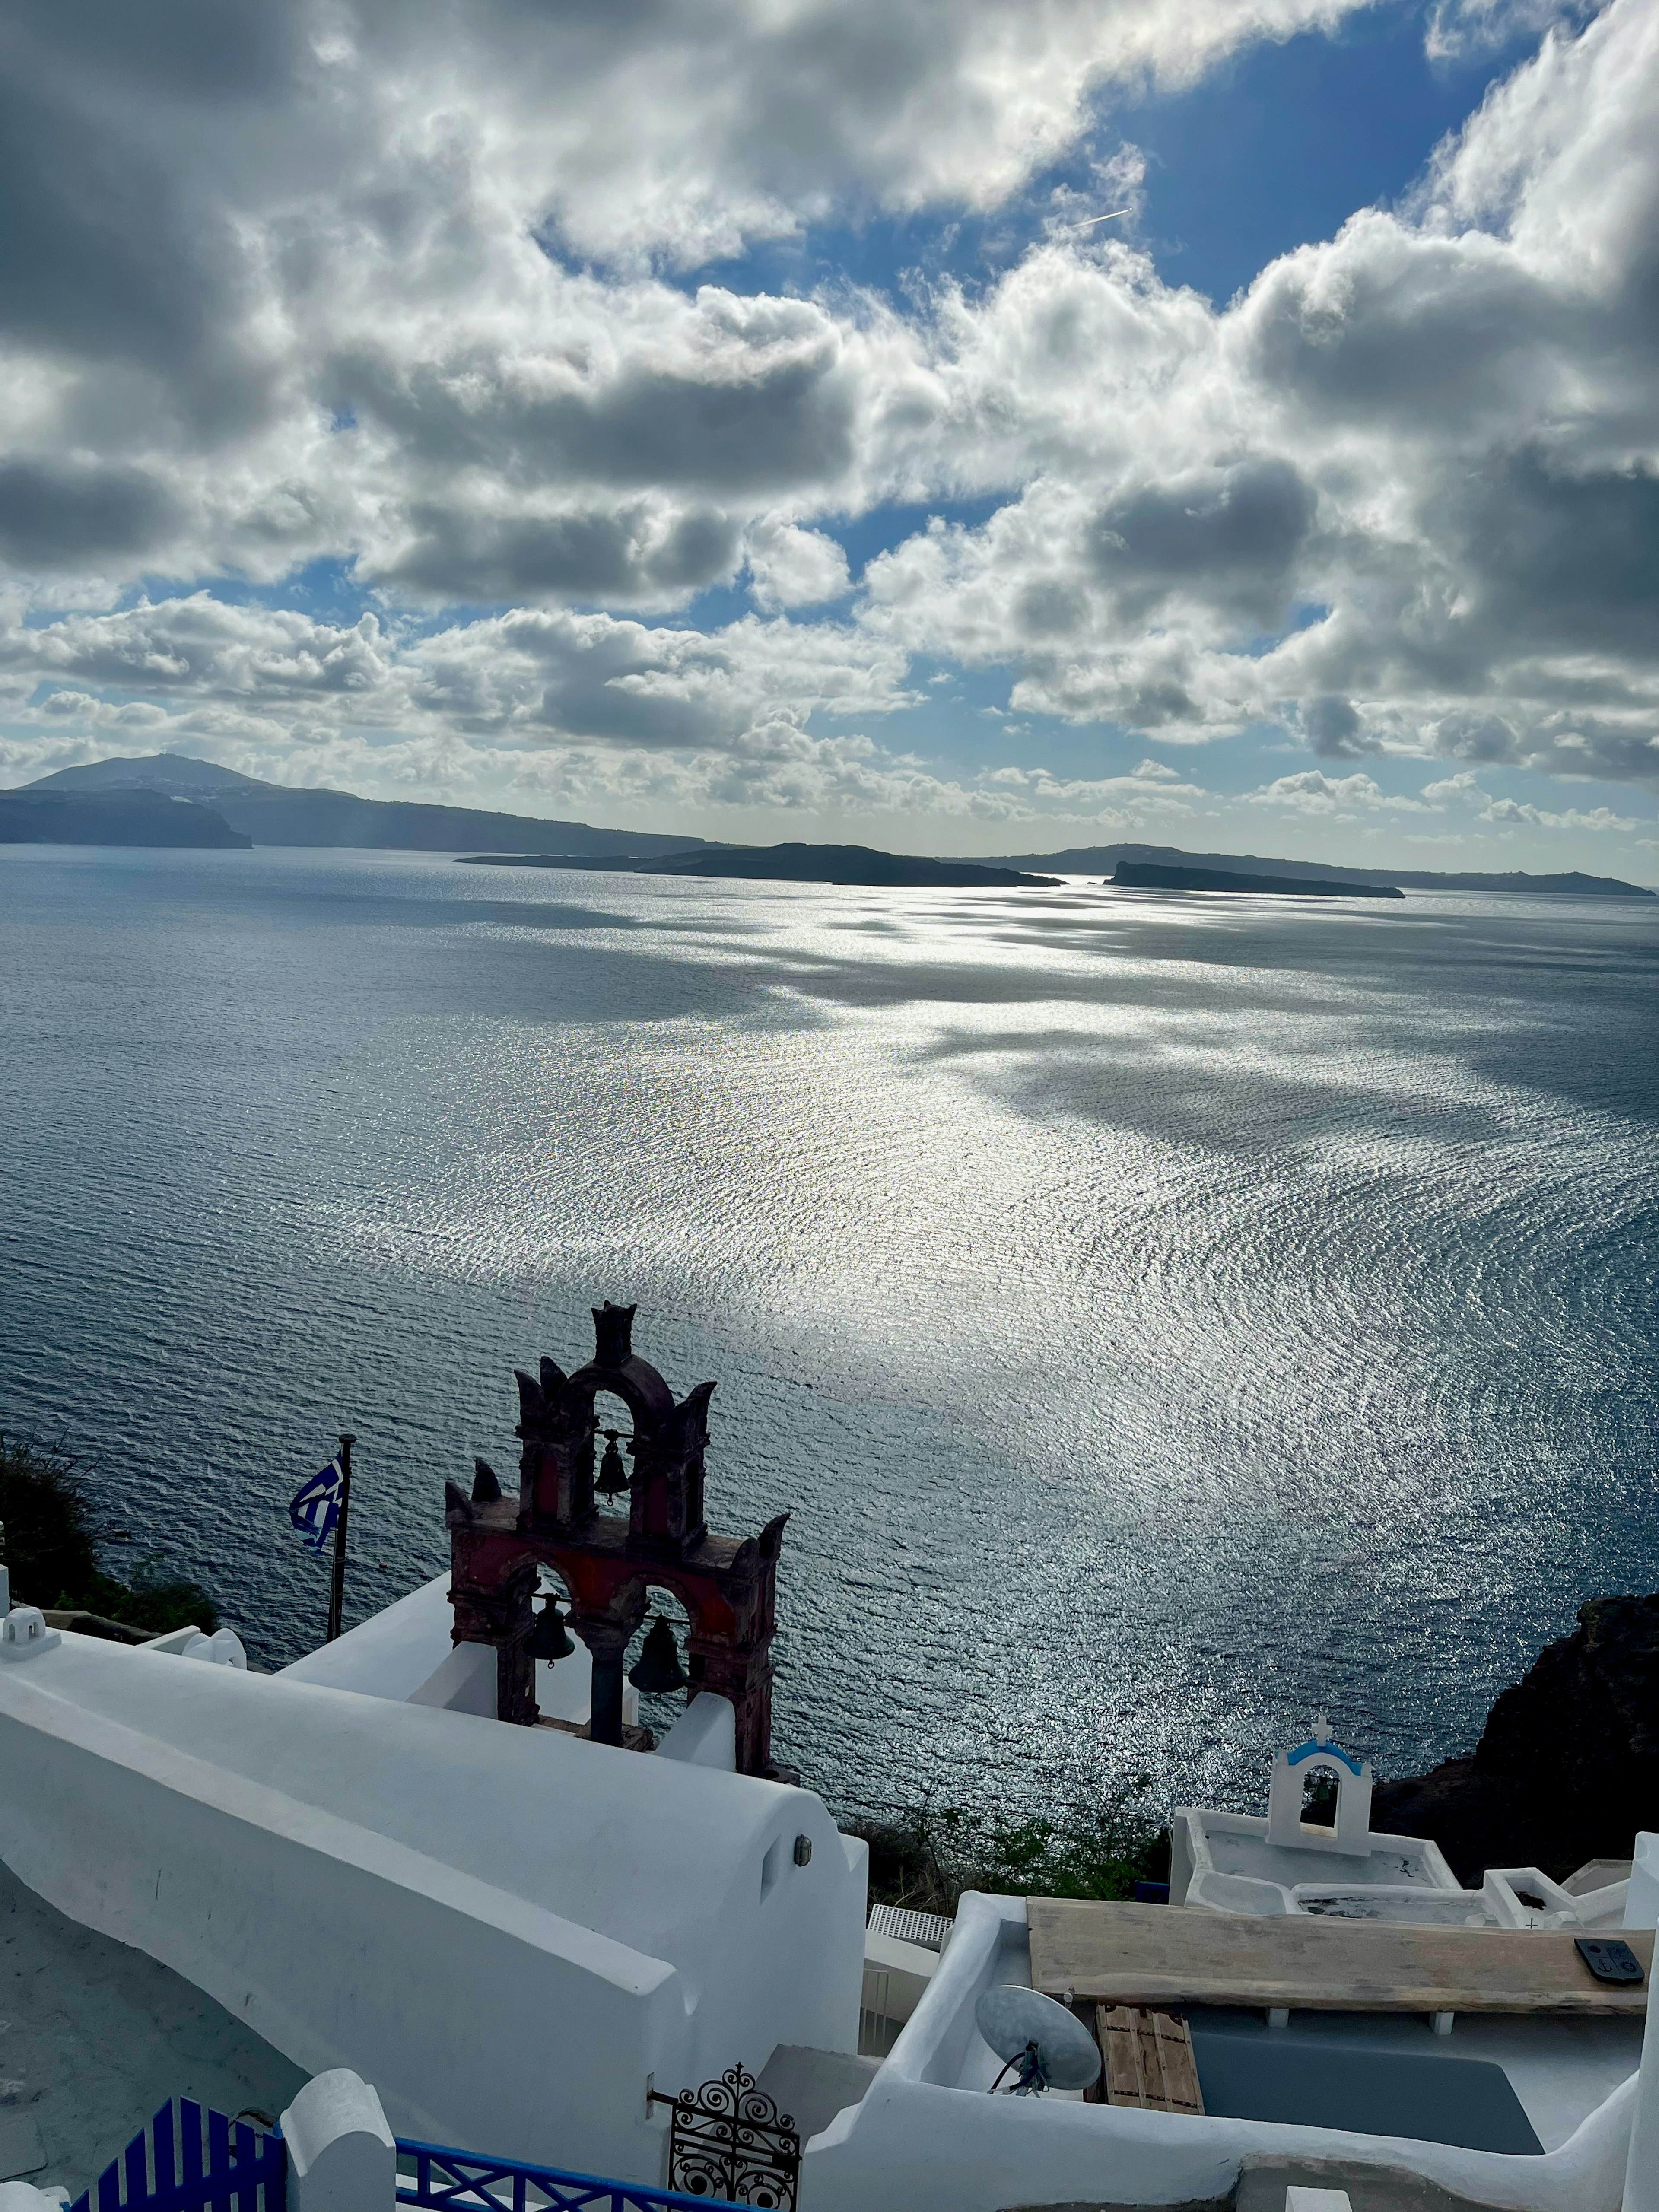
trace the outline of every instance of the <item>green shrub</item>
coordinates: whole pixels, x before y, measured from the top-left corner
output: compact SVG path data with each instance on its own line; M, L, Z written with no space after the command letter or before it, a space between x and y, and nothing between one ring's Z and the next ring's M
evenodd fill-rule
M1138 1880L1162 1879L1167 1872L1167 1835L1143 1803L1150 1777L1108 1783L1097 1795L1062 1805L1052 1814L1009 1820L962 1808L935 1808L931 1800L892 1819L854 1818L845 1825L870 1845L871 1900L951 1916L963 1889L1012 1894L1101 1899L1126 1899Z
M4 1528L3 1559L9 1570L13 1602L50 1607L60 1589L87 1590L99 1572L83 1485L76 1475L76 1462L60 1451L47 1451L0 1433L0 1522Z
M30 1603L46 1610L83 1610L157 1634L193 1623L210 1634L219 1624L218 1608L197 1583L166 1573L154 1560L145 1561L131 1583L112 1577L100 1570L86 1485L75 1460L65 1453L0 1434L0 1523L4 1528L3 1559L9 1568L13 1604Z

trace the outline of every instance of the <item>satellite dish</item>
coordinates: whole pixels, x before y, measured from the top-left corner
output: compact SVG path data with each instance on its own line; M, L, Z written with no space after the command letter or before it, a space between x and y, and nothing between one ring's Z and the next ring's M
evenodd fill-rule
M1009 2070L1017 2069L1012 2094L1036 2094L1050 2087L1077 2091L1089 2087L1101 2073L1101 2055L1093 2038L1069 2009L1038 1991L1013 1985L998 1985L986 1990L977 2001L975 2017L979 2034L1005 2063L992 2088L994 2094Z

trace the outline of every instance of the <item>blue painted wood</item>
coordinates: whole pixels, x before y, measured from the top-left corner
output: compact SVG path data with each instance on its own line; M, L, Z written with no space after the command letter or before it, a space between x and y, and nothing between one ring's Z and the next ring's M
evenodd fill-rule
M155 2185L158 2194L164 2194L174 2187L177 2176L173 2104L170 2099L155 2114L150 2125L155 2159Z
M101 2174L96 2185L96 2212L286 2212L287 2154L280 2135L264 2135L241 2122L233 2127L224 2116L182 2098L178 2106L179 2136L175 2146L173 2104L167 2102ZM70 2207L70 2212L94 2212L92 2191Z
M252 2166L257 2157L255 2130L245 2122L234 2123L233 2143L234 2166L239 2174L246 2173ZM241 2180L233 2193L234 2212L259 2212L257 2185L250 2180Z
M228 2177L230 2170L230 2155L228 2122L223 2114L210 2111L207 2113L208 2132L208 2172L212 2177ZM228 2180L222 2178L206 2201L212 2212L233 2212Z
M532 2185L548 2200L550 2212L746 2212L719 2201L618 2180L497 2160L415 2140L398 2139L397 2147L404 2160L414 2162L414 2177L399 2172L396 2203L426 2208L489 2208L489 2212L526 2212L528 2188Z
M182 2185L186 2185L200 2182L203 2175L201 2130L201 2107L192 2100L182 2098L179 2101L180 2126L182 2146Z
M129 2204L142 2200L149 2192L149 2164L146 2133L141 2130L130 2142L125 2154L125 2186L126 2201Z

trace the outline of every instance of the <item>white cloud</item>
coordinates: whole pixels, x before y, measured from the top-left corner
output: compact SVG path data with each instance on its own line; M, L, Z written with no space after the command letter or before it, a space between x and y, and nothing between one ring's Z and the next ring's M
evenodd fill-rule
M1641 826L1638 817L1622 816L1605 805L1586 811L1575 808L1559 810L1540 809L1534 803L1493 796L1481 787L1474 772L1468 771L1425 786L1420 797L1431 807L1463 806L1475 811L1480 821L1494 826L1561 830L1628 833Z
M991 0L722 0L692 12L655 0L623 11L254 3L204 46L183 6L76 15L21 0L8 49L14 224L0 320L9 405L0 467L0 558L10 565L0 679L21 744L147 726L316 763L353 746L465 780L466 759L570 760L573 777L735 776L783 793L836 780L939 806L1194 805L1176 773L951 784L846 731L908 703L915 659L1009 672L1009 750L1034 716L1118 724L1169 748L1278 723L1334 765L1401 756L1659 783L1659 439L1651 240L1659 225L1659 6L1616 0L1582 31L1558 28L1437 155L1407 206L1358 212L1334 239L1282 258L1226 308L1168 284L1116 230L1057 228L982 294L941 283L896 302L843 288L805 299L671 282L673 264L870 210L999 204L1074 137L1101 87L1187 81L1245 40L1339 20L1342 0L1064 0L1014 14ZM379 589L378 611L339 625L186 592L110 612L133 579L240 573L268 585L325 556ZM1000 500L978 527L938 520L871 563L854 600L835 524L880 503ZM1255 800L1316 816L1400 810L1366 774L1272 782ZM759 616L714 631L633 622L747 574ZM1133 148L1046 208L1055 226L1140 189ZM1621 815L1523 808L1493 828L1606 828ZM1468 0L1442 43L1492 29L1496 0Z
M1289 774L1246 795L1247 803L1282 809L1297 813L1351 820L1366 813L1426 811L1421 801L1410 797L1384 793L1370 776L1357 772L1343 778L1331 778L1317 769Z
M845 552L838 542L819 532L769 520L751 527L744 544L757 603L769 611L778 608L816 605L844 597L851 585Z

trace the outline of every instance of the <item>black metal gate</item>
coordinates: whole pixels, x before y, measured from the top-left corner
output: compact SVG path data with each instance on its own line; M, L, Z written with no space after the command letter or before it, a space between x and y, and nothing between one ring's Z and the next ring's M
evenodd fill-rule
M739 2065L694 2090L686 2089L672 2099L652 2091L650 2101L671 2106L668 2187L685 2194L769 2212L795 2212L800 2163L800 2138L790 2115L780 2114L774 2101Z

